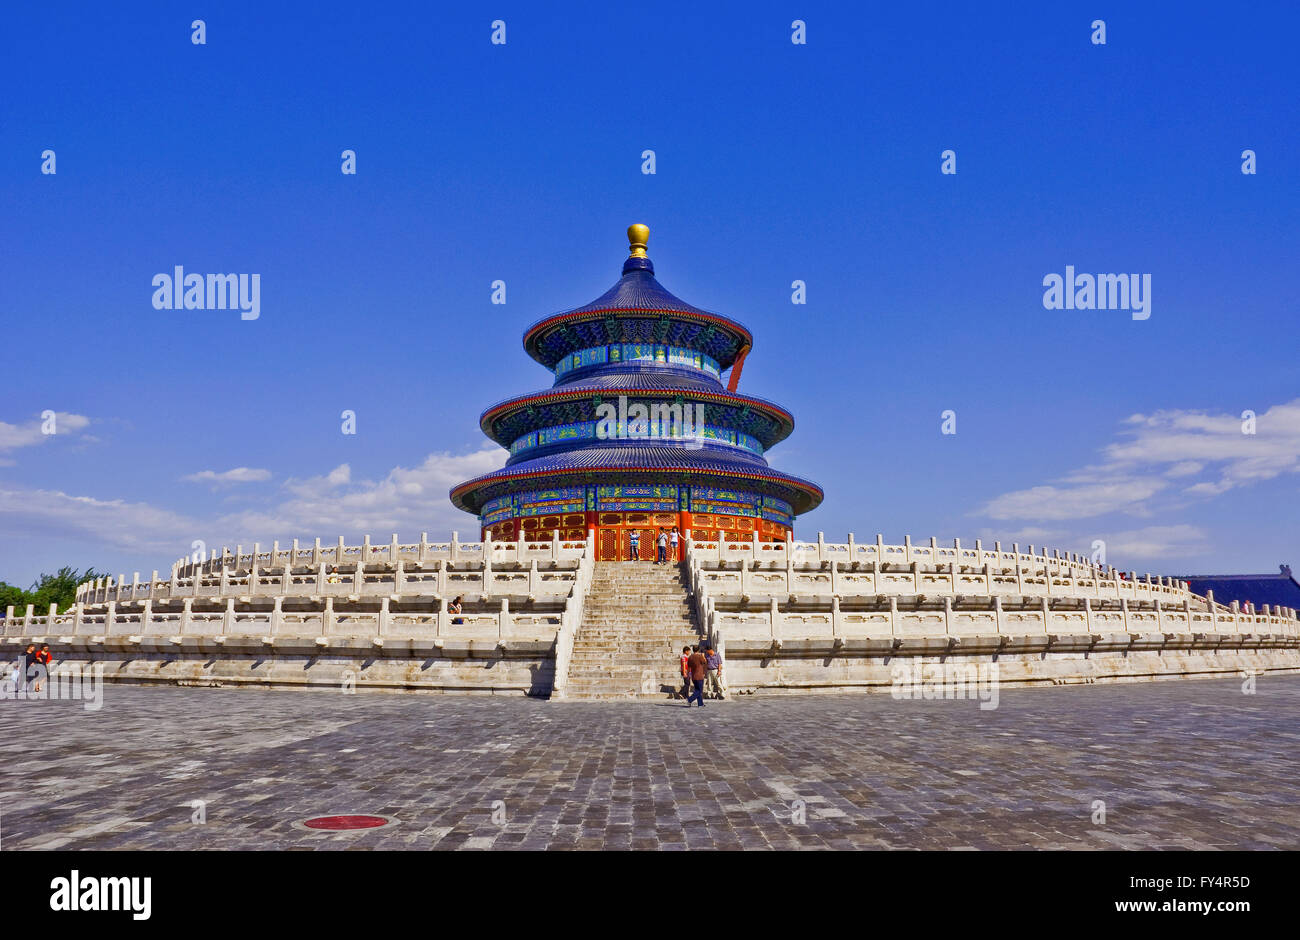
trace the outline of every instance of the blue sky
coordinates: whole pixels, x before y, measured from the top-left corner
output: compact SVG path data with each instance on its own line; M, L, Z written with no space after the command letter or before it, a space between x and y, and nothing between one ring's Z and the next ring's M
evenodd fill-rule
M0 579L23 585L64 563L123 571L165 569L199 538L207 543L477 532L475 519L449 506L448 486L504 461L476 427L484 406L551 383L521 349L521 331L540 316L594 299L618 278L629 223L646 222L660 282L687 301L741 319L757 337L739 389L783 404L797 416L795 434L768 454L773 465L820 482L828 497L796 526L800 537L1001 538L1087 552L1101 538L1111 564L1166 573L1264 571L1300 561L1300 370L1296 353L1299 126L1295 4L909 4L899 9L800 2L795 4L299 5L50 4L8 11L0 62L0 257L6 369L0 403ZM262 314L252 322L231 311L154 310L151 279L178 264L190 272L258 272ZM1151 274L1151 319L1136 322L1125 310L1044 310L1042 279L1071 265L1079 272ZM790 304L792 280L807 282L807 305ZM356 176L339 172L343 149L357 152ZM191 44L193 18L206 20L207 45ZM793 19L807 22L807 45L790 43ZM59 414L56 435L39 433L43 411ZM507 282L507 304L489 303L493 280ZM657 174L641 174L642 150L656 150ZM1257 152L1258 174L1241 173L1242 150ZM956 151L957 175L939 173L945 149ZM340 433L343 410L357 413L357 435ZM957 412L957 434L939 433L944 410ZM1106 20L1106 45L1089 41L1095 18ZM57 174L40 173L43 150L55 150ZM496 18L506 21L506 45L489 43ZM1256 434L1241 434L1242 411L1257 413Z

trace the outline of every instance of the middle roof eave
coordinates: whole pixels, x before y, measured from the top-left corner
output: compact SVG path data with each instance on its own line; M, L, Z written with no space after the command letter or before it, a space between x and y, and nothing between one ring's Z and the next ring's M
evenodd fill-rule
M485 436L508 449L514 439L504 440L497 431L502 420L522 409L541 407L553 403L624 394L636 395L648 398L666 398L680 396L694 400L712 401L732 407L749 408L769 415L779 427L777 434L762 446L766 449L787 438L794 428L794 417L782 407L764 399L727 391L715 382L685 384L680 376L660 377L635 373L594 376L589 380L505 400L486 409L480 417L480 427Z

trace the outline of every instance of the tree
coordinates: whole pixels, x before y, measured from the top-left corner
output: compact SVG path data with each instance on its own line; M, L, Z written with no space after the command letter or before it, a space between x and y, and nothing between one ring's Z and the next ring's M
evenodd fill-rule
M63 612L74 604L77 587L84 582L106 576L91 568L79 573L75 568L64 566L54 574L42 573L26 592L14 586L0 581L0 613L9 606L14 606L16 614L24 612L28 605L34 605L37 615L45 615L52 603L58 605L58 611Z

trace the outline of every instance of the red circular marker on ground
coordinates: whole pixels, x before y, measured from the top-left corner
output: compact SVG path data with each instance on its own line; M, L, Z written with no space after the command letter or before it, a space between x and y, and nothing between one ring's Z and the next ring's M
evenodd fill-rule
M371 815L333 815L309 818L301 822L303 826L310 829L336 831L353 830L377 828L389 825L391 821L388 817Z

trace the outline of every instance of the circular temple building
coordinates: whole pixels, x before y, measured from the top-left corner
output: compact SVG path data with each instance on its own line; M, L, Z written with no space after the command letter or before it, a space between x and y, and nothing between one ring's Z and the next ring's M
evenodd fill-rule
M640 557L654 558L657 530L675 526L699 539L784 541L792 532L794 517L816 507L824 496L818 485L771 468L763 455L793 431L793 416L779 405L735 391L743 364L752 344L751 332L735 320L689 305L660 286L646 252L648 227L634 224L628 231L631 250L618 283L591 303L546 317L525 331L524 350L555 375L552 388L495 404L480 416L482 432L510 451L504 468L455 486L449 496L457 507L478 516L483 539L583 538L594 530L597 560L631 559L631 532L640 531ZM729 383L724 387L721 376L730 368Z

